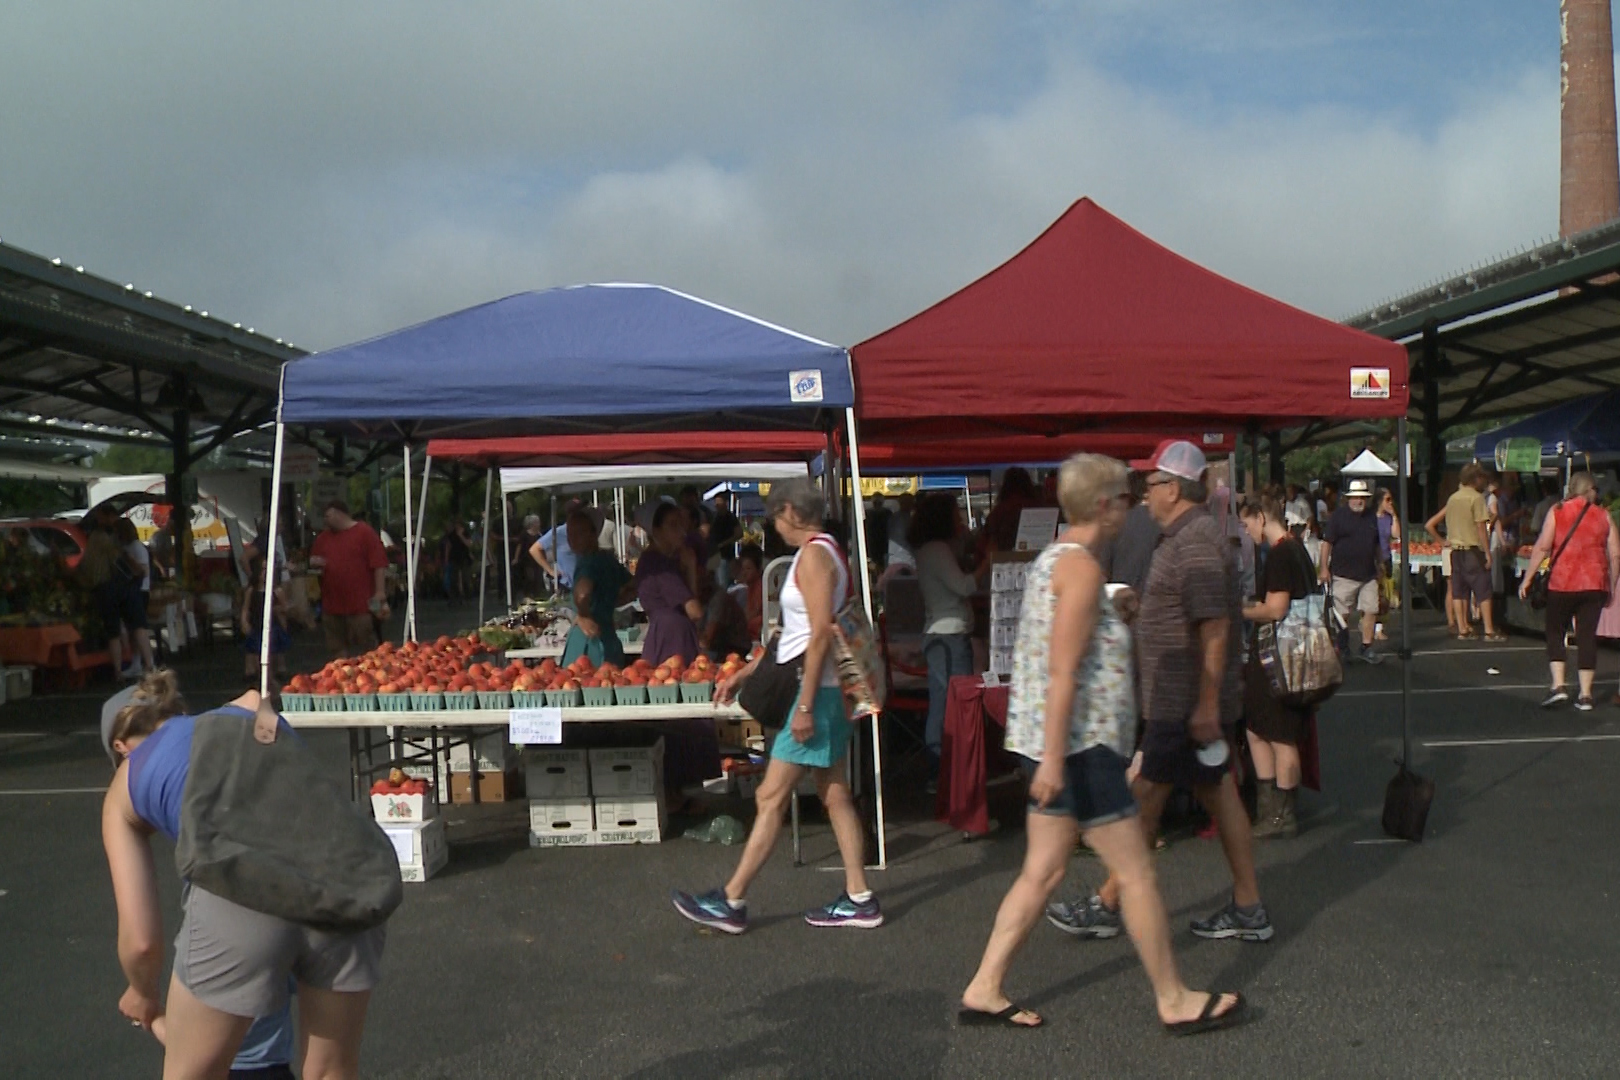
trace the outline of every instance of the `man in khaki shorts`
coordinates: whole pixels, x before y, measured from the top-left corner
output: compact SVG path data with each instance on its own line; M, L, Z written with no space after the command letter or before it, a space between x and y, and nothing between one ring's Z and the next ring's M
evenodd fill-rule
M1444 522L1446 541L1451 553L1451 588L1447 602L1454 608L1458 639L1468 640L1477 636L1470 625L1469 606L1471 600L1480 609L1486 641L1501 642L1507 639L1495 626L1492 607L1490 516L1483 493L1489 477L1476 462L1462 467L1459 487L1443 508L1426 522L1425 528L1433 535Z
M326 529L314 539L310 553L312 565L321 565L322 622L328 648L335 657L357 656L376 646L377 637L373 616L386 620L389 614L385 583L387 556L378 534L368 524L353 519L345 502L333 499L324 510Z
M1379 609L1380 542L1376 517L1371 508L1371 488L1366 479L1350 480L1343 502L1331 514L1325 528L1320 559L1320 580L1330 584L1334 606L1349 627L1353 612L1360 615L1360 649L1352 654L1368 664L1378 664L1382 659L1373 646Z

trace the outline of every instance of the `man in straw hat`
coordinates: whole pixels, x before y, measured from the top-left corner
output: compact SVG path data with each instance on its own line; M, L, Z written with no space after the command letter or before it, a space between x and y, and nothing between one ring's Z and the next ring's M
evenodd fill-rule
M1347 627L1351 625L1353 613L1360 614L1360 648L1352 653L1347 645L1345 652L1371 664L1378 664L1382 657L1374 651L1376 622L1379 611L1380 542L1376 515L1372 510L1371 487L1365 478L1354 478L1349 482L1344 501L1332 513L1325 528L1319 561L1320 581L1330 585L1335 609Z

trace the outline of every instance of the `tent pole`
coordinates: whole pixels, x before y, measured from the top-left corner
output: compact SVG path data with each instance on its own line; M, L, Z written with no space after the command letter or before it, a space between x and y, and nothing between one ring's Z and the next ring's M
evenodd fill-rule
M418 550L424 546L423 530L425 525L425 513L428 497L432 460L431 453L424 456L424 465L417 513L416 534ZM410 609L410 625L408 629L410 640L417 640L417 605L413 602ZM417 567L419 567L420 557L418 553L412 572L412 584L414 588Z
M491 499L494 482L494 468L492 464L486 471L486 486L481 533L481 552L479 586L478 625L484 625L485 598L487 587L487 566L490 555L489 535Z
M1409 550L1410 543L1407 510L1409 459L1407 440L1407 420L1404 414L1397 420L1398 466L1398 512L1401 516L1399 565L1401 610L1401 643L1400 648L1402 679L1401 700L1402 768L1409 767L1410 751L1410 708L1412 655L1410 633L1411 593Z
M509 613L513 607L512 586L512 571L511 538L509 527L509 497L502 487L502 505L503 553L505 565L505 581L506 605Z
M869 562L865 532L864 501L861 497L861 476L855 414L851 407L845 411L849 439L850 471L854 505L853 528L858 561L862 600L867 616L875 621L875 613L872 601ZM885 815L882 772L881 727L881 713L876 713L871 717L873 742L872 755L874 778L878 856L877 869L886 869Z
M551 565L556 572L553 576L553 593L560 592L561 588L560 573L560 568L558 564L557 509L557 500L554 493L550 500L551 518L549 535L551 539Z
M276 554L279 522L285 425L277 422L272 474L272 491L266 537L261 538L266 555L264 594L261 626L260 663L260 700L268 700L270 689L272 620Z
M411 628L414 618L415 592L415 560L416 546L413 528L413 510L411 452L409 441L403 443L403 476L405 511L407 599L404 620L402 644L411 640Z

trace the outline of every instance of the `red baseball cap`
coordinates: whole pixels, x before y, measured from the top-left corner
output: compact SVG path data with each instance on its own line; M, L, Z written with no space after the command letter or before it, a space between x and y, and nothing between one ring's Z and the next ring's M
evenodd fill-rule
M1207 468L1207 461L1202 450L1189 441L1182 439L1168 439L1161 441L1150 458L1130 462L1131 469L1143 472L1161 472L1190 481L1196 481L1202 478Z

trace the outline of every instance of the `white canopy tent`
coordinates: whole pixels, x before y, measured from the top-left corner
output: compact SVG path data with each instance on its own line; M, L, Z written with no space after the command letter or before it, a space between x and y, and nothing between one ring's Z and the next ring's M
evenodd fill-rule
M644 485L669 485L724 480L784 480L808 476L808 465L803 462L757 462L654 465L610 465L567 467L520 467L499 469L501 490L508 495L541 487L567 493L614 487L632 483Z
M1349 463L1341 469L1341 475L1346 476L1371 477L1397 477L1397 469L1386 463L1369 449L1365 449Z

